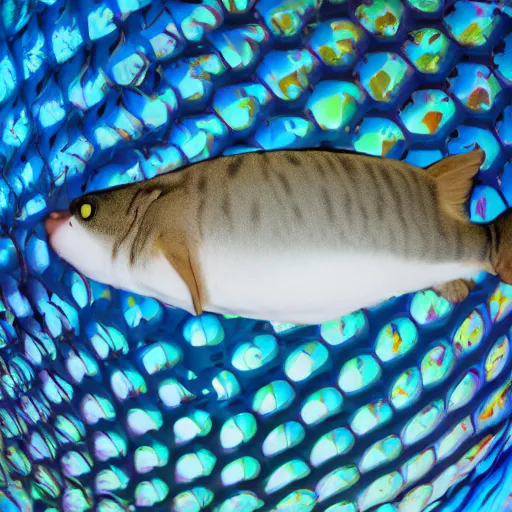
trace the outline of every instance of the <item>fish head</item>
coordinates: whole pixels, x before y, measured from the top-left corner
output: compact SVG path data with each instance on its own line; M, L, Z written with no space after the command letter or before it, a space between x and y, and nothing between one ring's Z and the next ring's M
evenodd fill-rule
M490 262L493 270L499 276L500 280L507 284L512 285L512 209L509 209L501 215L494 221L490 224L491 238Z

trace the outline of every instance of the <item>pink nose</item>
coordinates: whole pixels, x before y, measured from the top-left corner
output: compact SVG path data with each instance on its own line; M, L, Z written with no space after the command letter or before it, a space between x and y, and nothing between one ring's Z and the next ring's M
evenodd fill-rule
M68 211L59 211L57 212L52 212L47 218L44 223L47 232L50 237L61 225L68 221L71 216Z

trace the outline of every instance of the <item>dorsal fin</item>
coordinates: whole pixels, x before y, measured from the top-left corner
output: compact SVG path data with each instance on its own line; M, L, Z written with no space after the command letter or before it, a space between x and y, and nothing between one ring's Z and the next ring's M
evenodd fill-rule
M466 204L469 198L473 183L473 178L477 174L485 156L484 150L478 149L467 153L453 155L445 158L435 163L429 167L427 171L436 183L440 203L442 207L449 215L460 220L467 221L469 220L466 208Z

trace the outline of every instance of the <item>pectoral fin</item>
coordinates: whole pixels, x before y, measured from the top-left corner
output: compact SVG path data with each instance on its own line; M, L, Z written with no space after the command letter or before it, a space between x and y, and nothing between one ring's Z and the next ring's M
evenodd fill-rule
M197 265L195 265L190 253L185 244L169 238L164 235L162 235L158 243L160 249L168 261L185 283L189 289L192 299L195 316L203 313L200 289L197 272Z
M441 207L451 216L460 220L469 221L466 209L466 205L470 195L473 184L473 178L477 174L484 159L485 153L479 149L467 153L459 154L447 157L434 164L428 168L428 173L434 180L436 184Z

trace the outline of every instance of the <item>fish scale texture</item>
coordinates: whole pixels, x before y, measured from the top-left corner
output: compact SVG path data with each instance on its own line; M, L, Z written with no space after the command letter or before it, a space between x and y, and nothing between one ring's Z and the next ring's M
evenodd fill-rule
M512 202L512 7L508 2L423 0L368 0L364 2L305 0L205 0L201 2L134 0L3 0L0 4L0 402L0 511L237 511L336 512L485 511L512 510L512 365L510 339L512 288L488 276L461 306L453 306L430 290L404 296L319 326L300 327L205 314L197 318L147 299L88 281L50 251L41 221L48 212L63 207L80 193L146 179L219 154L323 145L400 159L425 167L446 155L470 151L477 143L486 153L469 205L473 222L489 222Z

